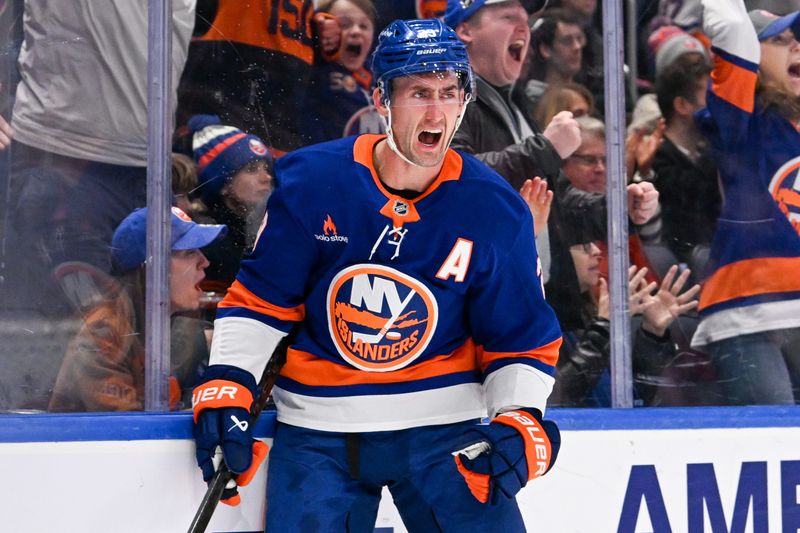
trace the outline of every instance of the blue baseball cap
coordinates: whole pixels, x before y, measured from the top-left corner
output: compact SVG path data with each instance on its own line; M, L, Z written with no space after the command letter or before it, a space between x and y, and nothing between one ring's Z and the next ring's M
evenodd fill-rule
M146 258L147 236L147 208L141 208L131 212L119 225L112 236L112 261L116 271L122 273L135 269L145 262ZM196 224L187 214L177 207L171 207L171 251L198 249L207 246L223 236L227 233L227 225Z
M798 39L800 36L800 11L796 11L784 16L779 16L764 10L757 9L749 12L748 14L755 29L759 41L763 41L779 34L790 28Z
M513 1L514 0L447 0L444 21L448 26L455 29L457 26L471 17L484 6ZM519 2L529 14L536 13L544 8L548 0L519 0Z

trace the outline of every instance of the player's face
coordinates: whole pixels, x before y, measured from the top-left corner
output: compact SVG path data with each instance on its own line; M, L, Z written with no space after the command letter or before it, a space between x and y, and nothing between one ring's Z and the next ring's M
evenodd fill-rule
M172 252L171 256L170 289L171 313L181 311L198 309L200 305L200 298L203 293L199 286L205 277L204 270L210 263L198 248L191 250L181 250Z
M581 292L586 292L597 284L599 280L599 267L601 252L599 248L593 243L582 244L574 245L569 248L573 261Z
M415 164L425 167L434 167L440 164L446 153L459 116L464 110L464 90L460 88L460 82L457 73L449 71L401 77L393 80L391 103L391 127L395 142L401 153Z
M791 30L787 29L782 33L761 42L761 58L759 66L761 76L763 81L774 84L796 97L800 97L800 45Z
M457 33L467 45L473 71L494 86L501 87L509 85L518 79L529 47L530 31L527 12L517 0L483 7L475 15L457 27Z
M575 153L567 159L562 169L572 185L578 189L589 192L604 193L606 186L606 175L605 144L604 139L591 135L582 134L582 144Z
M355 71L362 68L372 45L374 30L374 24L365 12L348 0L339 0L330 8L330 13L337 18L342 29L339 63L351 71Z
M272 189L272 185L273 181L268 169L267 163L262 160L256 160L249 163L238 171L224 189L224 194L232 198L237 204L250 208L254 208L258 206L263 205Z

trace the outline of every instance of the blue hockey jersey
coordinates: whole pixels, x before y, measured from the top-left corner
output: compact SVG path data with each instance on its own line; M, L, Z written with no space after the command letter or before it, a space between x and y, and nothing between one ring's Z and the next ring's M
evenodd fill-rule
M711 142L719 168L724 203L710 253L710 259L701 295L699 309L702 320L692 342L695 347L742 334L800 326L800 177L800 134L795 126L773 110L762 109L755 96L759 56L759 45L751 23L746 14L717 3L708 3L706 29L710 31L716 57L705 109L696 116L698 125Z
M520 196L500 176L469 155L448 151L441 172L433 184L415 200L406 200L389 192L379 180L372 161L373 147L386 138L382 135L363 135L307 147L283 157L276 165L277 188L269 200L267 221L251 257L243 261L241 271L218 310L211 363L220 363L223 353L240 355L244 369L255 356L266 362L270 354L260 352L270 329L286 332L297 322L298 332L273 390L279 421L319 430L351 432L391 430L481 418L508 406L532 406L543 410L551 390L561 336L556 318L543 296L530 212Z

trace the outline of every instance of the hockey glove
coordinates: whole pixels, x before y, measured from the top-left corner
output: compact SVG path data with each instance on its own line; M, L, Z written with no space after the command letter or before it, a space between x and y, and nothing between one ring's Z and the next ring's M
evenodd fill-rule
M475 498L482 503L496 504L514 497L527 482L545 474L554 465L560 446L560 434L557 426L553 421L543 420L540 410L531 408L523 408L499 414L487 425L480 425L468 430L464 437L464 445L453 453L457 467Z
M204 374L203 382L194 389L192 400L194 415L194 424L193 433L196 443L196 454L197 462L202 471L204 481L210 482L216 472L214 457L221 446L223 460L230 471L237 475L235 484L228 484L220 500L229 505L238 505L240 498L236 489L237 485L244 486L250 481L267 454L268 448L266 444L253 439L250 424L250 411L257 388L255 381L251 374L235 367L224 365L211 365Z

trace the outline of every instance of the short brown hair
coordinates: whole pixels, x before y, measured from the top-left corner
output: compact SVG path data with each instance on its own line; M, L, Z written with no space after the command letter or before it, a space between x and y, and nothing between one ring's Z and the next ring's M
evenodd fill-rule
M360 9L369 17L373 24L373 26L377 26L377 13L372 0L348 0ZM332 8L339 0L321 0L318 5L317 10L319 12L329 13Z
M180 153L172 153L171 174L172 172L171 183L173 194L178 194L187 195L198 187L198 179L196 166L192 158Z

